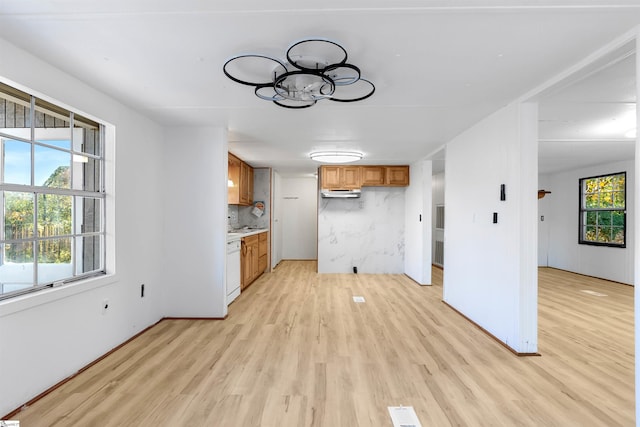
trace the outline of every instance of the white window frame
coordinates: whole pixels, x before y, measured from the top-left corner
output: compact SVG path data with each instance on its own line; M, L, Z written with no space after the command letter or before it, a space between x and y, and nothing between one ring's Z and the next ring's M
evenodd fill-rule
M2 83L30 98L30 128L12 128L12 132L4 132L0 128L0 138L24 142L31 145L31 185L4 183L0 174L0 196L6 191L14 191L34 194L34 235L30 238L7 240L5 235L4 222L4 197L0 197L0 244L0 267L4 259L4 243L30 242L34 245L39 241L55 238L38 236L36 230L38 194L56 194L70 196L74 202L77 196L100 199L100 226L98 231L85 232L77 227L77 221L81 219L76 213L76 208L72 202L72 221L70 233L54 237L71 239L71 275L48 283L38 283L38 253L33 251L33 279L29 288L6 293L0 288L0 301L40 290L106 274L108 265L113 265L113 256L107 254L108 241L107 232L108 227L107 218L108 213L113 212L112 206L108 206L107 188L112 188L112 183L106 183L107 173L106 166L107 150L113 150L106 145L114 143L113 127L93 119L87 119L98 124L99 152L95 154L85 152L73 145L75 115L87 116L32 94L0 81ZM34 151L37 146L55 149L69 154L73 160L75 155L94 159L98 162L99 178L98 189L94 191L70 188L57 188L36 186L34 180ZM69 129L70 149L62 149L36 140L36 129L36 99L39 99L69 113L68 119L69 126L58 129ZM100 251L97 255L97 268L90 271L78 272L76 263L79 258L73 253L78 249L77 240L96 235L101 240ZM4 163L4 150L0 150L0 173ZM71 183L73 181L74 161L70 162ZM16 136L18 129L25 129L25 135ZM0 287L4 285L0 276Z

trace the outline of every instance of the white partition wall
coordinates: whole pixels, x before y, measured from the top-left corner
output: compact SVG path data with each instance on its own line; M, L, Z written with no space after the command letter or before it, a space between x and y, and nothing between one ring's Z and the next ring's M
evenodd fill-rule
M640 425L640 405L638 399L638 393L640 389L640 331L638 327L638 319L640 319L640 295L638 290L639 286L635 286L634 291L635 349L635 375L636 405L636 426ZM640 283L640 227L636 226L634 234L635 241L634 248L634 283ZM640 99L640 55L636 53L636 100ZM636 171L640 171L640 146L636 136L636 141L634 165ZM635 200L640 200L639 194L640 192L640 173L636 173L634 181L634 194ZM640 217L640 209L635 209L634 218L634 223L639 225ZM636 127L640 122L640 109L637 108L637 101L636 103ZM638 44L638 37L640 34L640 27L639 26L635 39L636 48Z
M405 274L421 285L431 285L431 265L432 185L432 161L422 161L410 165L410 186L406 189L405 203Z
M444 275L443 297L445 302L460 312L518 353L537 353L537 104L512 104L498 111L448 143L445 170L445 201L446 211ZM501 185L505 185L505 200L501 200Z
M223 318L227 313L225 284L226 274L227 170L228 162L226 129L212 127L208 128L171 128L167 130L163 180L166 190L164 202L164 227L163 232L165 240L163 262L158 266L162 268L166 294L165 303L165 315L169 317L203 317Z

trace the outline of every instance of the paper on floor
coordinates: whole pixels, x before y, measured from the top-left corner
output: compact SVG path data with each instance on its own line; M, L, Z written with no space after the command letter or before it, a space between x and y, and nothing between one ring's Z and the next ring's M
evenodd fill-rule
M388 407L388 408L394 427L422 427L412 406L401 406L397 407Z

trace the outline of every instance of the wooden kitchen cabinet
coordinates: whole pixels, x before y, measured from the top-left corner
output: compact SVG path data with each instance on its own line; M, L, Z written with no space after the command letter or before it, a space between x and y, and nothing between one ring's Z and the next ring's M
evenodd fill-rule
M409 186L409 166L385 166L386 171L385 172L385 186Z
M258 248L259 250L258 255L259 253L258 264L258 275L260 275L267 269L268 265L268 233L266 232L258 235L259 237L259 244Z
M253 185L254 181L253 174L253 168L244 162L242 162L240 166L240 188L239 205L251 205L253 202Z
M356 189L361 187L360 176L360 166L321 166L320 170L321 180L321 187L324 189Z
M243 290L255 280L258 268L259 248L259 239L258 235L253 235L242 238L241 255L241 268L242 272L241 277L241 290Z
M267 269L268 263L268 232L258 234L249 236L242 238L241 257L241 290L243 290L259 277Z
M409 165L392 166L380 165L372 166L320 166L321 186L322 189L336 190L358 189L362 187L370 186L393 187L409 186Z
M361 166L361 186L385 186L385 172L386 168L383 166Z
M235 205L243 205L248 206L253 204L253 168L245 162L229 152L228 159L228 178L230 182L228 189L228 204Z

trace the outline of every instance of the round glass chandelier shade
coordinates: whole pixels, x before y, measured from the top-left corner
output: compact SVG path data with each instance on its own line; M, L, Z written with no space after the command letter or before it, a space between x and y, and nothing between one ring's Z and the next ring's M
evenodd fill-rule
M286 61L260 54L247 54L237 55L226 61L223 67L224 74L235 82L254 87L255 95L261 99L271 101L281 107L297 109L313 106L320 100L326 99L338 102L353 102L363 100L371 96L375 91L375 87L371 81L361 78L361 71L357 66L347 63L347 51L337 43L324 39L306 39L292 44L286 51Z
M362 159L363 155L362 153L354 151L318 151L310 154L310 158L315 161L322 163L329 163L333 164L348 163L357 161Z

